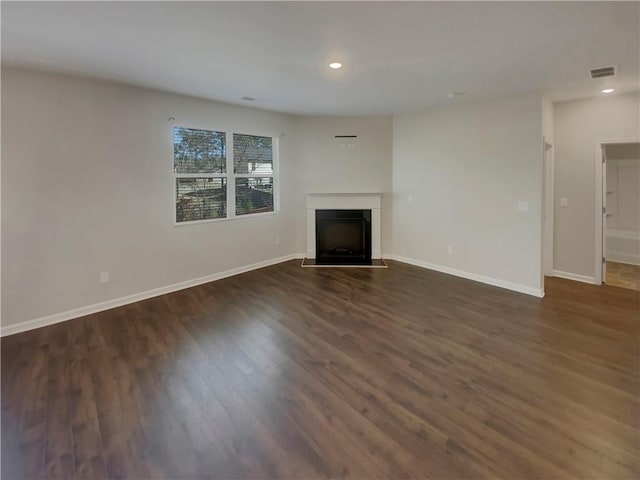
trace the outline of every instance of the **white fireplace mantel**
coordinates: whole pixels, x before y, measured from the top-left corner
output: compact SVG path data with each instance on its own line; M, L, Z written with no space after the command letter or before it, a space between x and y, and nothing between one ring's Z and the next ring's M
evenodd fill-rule
M371 233L372 259L381 259L381 205L382 193L307 193L307 250L306 254L308 259L315 259L316 253L316 238L315 211L327 209L358 210L371 210Z

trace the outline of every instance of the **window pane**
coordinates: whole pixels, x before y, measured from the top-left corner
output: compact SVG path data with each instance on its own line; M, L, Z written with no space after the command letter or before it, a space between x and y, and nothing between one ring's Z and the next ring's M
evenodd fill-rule
M174 169L175 173L226 173L226 134L222 132L174 127L173 131L174 145Z
M236 215L241 215L255 213L271 212L274 211L273 191L273 177L263 177L261 178L236 178L236 188L235 192L236 198Z
M233 134L233 141L234 171L238 174L273 174L273 167L272 138L238 134Z
M206 177L204 178L180 178L176 179L176 221L179 222L220 218L226 218L226 178L216 178Z

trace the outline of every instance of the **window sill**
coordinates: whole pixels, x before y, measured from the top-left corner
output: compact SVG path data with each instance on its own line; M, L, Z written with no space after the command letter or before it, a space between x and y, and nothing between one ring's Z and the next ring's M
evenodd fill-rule
M191 221L183 222L174 222L174 227L181 227L202 224L222 222L231 221L241 220L253 218L273 216L278 215L280 211L275 211L271 212L267 212L252 214L238 215L231 217L220 218L200 220Z

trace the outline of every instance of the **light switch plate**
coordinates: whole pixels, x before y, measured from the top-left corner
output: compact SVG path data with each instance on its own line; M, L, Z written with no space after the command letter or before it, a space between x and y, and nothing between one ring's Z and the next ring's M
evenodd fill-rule
M568 205L568 198L566 197L561 197L560 200L560 206L563 207L567 207Z
M529 211L529 202L527 201L518 201L518 211L525 212Z

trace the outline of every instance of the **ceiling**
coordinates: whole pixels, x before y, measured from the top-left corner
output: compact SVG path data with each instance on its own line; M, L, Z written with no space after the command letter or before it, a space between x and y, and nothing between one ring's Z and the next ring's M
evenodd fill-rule
M2 1L2 65L69 73L278 111L302 114L385 114L449 103L448 92L464 92L452 101L465 102L532 93L544 93L556 101L595 95L606 86L616 87L617 93L639 89L640 27L640 2L627 2L10 2ZM616 65L619 73L614 78L593 80L588 76L591 68ZM335 59L345 64L341 70L331 70L326 65ZM257 98L253 103L241 98L245 96Z

